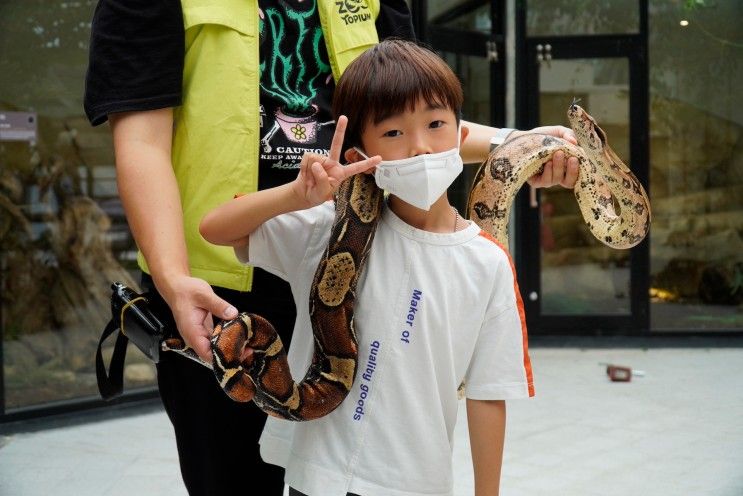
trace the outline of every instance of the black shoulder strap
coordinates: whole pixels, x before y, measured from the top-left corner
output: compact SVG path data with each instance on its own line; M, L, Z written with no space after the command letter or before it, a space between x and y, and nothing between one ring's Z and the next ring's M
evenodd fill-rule
M112 319L107 325L102 334L98 344L96 355L96 372L98 387L100 393L104 400L109 400L121 395L123 388L123 378L125 357L128 339L120 330L118 319ZM108 374L107 375L102 355L102 345L106 338L116 331L119 331L115 343Z

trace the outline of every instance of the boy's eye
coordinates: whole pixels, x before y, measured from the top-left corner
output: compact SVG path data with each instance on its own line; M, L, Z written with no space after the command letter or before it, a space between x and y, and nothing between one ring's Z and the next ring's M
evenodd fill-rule
M397 130L391 130L384 133L383 136L388 137L395 137L401 135L401 131Z
M431 122L430 125L431 128L437 128L441 127L446 123L442 120L438 120Z

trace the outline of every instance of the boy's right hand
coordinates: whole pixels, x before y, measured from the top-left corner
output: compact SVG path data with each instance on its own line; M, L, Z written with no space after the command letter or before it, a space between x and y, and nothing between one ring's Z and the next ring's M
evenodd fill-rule
M344 166L340 163L340 159L347 122L346 116L339 116L328 156L312 153L305 153L301 161L299 174L293 185L295 192L300 199L305 202L308 208L322 203L330 199L345 179L351 176L368 170L381 162L381 157L377 155L361 161L348 164Z

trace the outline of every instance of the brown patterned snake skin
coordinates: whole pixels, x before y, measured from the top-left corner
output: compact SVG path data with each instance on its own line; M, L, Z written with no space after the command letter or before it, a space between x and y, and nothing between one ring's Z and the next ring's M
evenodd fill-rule
M253 400L257 406L272 416L297 421L312 420L326 415L338 406L351 389L357 370L358 343L353 321L353 307L357 282L366 261L383 205L383 192L376 186L373 175L357 174L342 183L336 196L336 215L332 228L329 244L316 271L310 293L310 314L315 346L312 364L300 384L294 382L290 372L284 347L277 332L267 320L255 314L242 313L236 318L216 325L211 340L213 361L211 365L205 363L179 338L166 340L164 348L184 355L212 369L225 392L235 401L246 402ZM248 358L240 360L246 347L254 351Z
M357 371L358 344L353 319L356 284L366 261L383 205L382 191L376 186L372 175L357 174L342 183L336 198L336 214L328 246L316 271L310 294L310 313L315 346L312 364L301 382L295 384L290 372L284 347L273 326L261 316L246 313L216 326L211 339L213 362L207 365L179 338L165 340L164 349L177 352L213 369L221 386L232 399L243 402L252 400L269 415L296 421L312 420L328 414L338 406L350 391ZM571 105L568 115L581 149L555 137L530 134L510 140L497 148L483 164L477 174L469 198L468 214L480 227L489 232L506 247L508 243L506 229L511 202L521 185L541 168L557 149L579 158L580 176L575 188L575 194L584 217L595 236L613 248L628 248L640 242L648 231L650 219L649 201L640 183L607 145L605 135L588 114L576 105ZM612 194L621 204L620 215L615 214ZM247 358L241 358L246 348L254 350Z
M612 248L621 249L631 248L643 240L649 229L651 216L649 199L641 183L608 145L606 135L589 114L574 102L567 112L569 121L578 141L579 148L557 137L535 134L528 134L509 140L494 150L478 171L470 192L467 210L470 218L484 230L492 234L504 246L508 247L507 228L511 204L516 194L525 181L540 171L555 151L560 150L579 159L579 176L574 191L581 212L592 234L603 243ZM619 214L615 209L615 198L619 208Z

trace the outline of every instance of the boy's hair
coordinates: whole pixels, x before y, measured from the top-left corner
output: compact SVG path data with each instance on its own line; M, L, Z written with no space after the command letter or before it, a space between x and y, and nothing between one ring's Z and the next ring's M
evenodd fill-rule
M376 124L389 117L414 108L419 98L434 106L442 106L453 111L458 122L463 101L463 95L461 83L448 65L435 53L412 42L396 39L387 39L362 54L348 66L339 81L335 90L332 107L335 120L341 115L347 115L348 122L345 138L347 146L357 146L361 144L361 134L369 123Z

